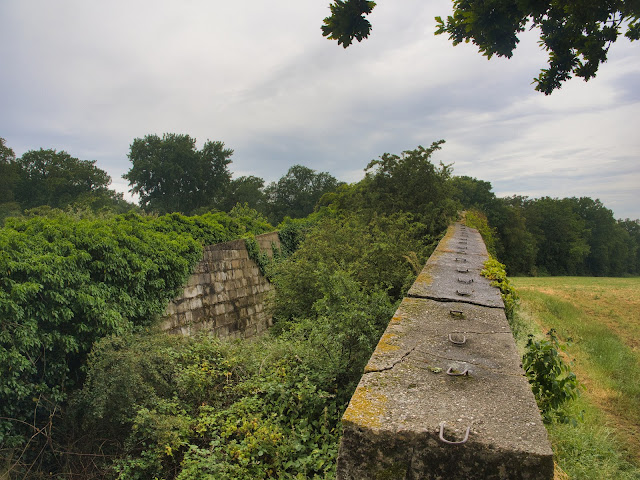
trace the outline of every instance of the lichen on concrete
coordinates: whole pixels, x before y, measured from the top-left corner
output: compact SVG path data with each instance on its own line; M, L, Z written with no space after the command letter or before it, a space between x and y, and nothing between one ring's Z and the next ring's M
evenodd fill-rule
M388 399L385 395L374 392L369 388L365 387L358 387L354 393L342 419L343 425L351 423L352 424L372 428L378 428L382 425L383 417Z

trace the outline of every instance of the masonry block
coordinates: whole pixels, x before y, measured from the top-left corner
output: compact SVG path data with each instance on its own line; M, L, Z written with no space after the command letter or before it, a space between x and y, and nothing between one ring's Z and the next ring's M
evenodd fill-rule
M263 314L264 310L262 292L270 289L270 285L248 255L244 240L238 240L204 247L203 260L197 264L192 275L187 281L182 295L170 303L161 322L161 328L172 333L192 334L200 330L208 330L223 338L231 338L245 335L252 336L265 329L271 324L271 319ZM260 248L272 256L271 244L280 245L277 232L272 232L267 234L256 236ZM261 313L264 318L258 319L254 317L254 313ZM256 322L261 322L259 328Z

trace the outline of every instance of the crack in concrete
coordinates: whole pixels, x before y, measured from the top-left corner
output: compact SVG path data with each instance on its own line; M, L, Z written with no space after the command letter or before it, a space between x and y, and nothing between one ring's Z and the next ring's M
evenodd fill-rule
M368 373L373 373L387 371L392 369L398 364L404 361L412 352L416 350L417 346L415 346L405 353L397 360L387 367L377 369L373 369L365 371L363 375L370 374Z

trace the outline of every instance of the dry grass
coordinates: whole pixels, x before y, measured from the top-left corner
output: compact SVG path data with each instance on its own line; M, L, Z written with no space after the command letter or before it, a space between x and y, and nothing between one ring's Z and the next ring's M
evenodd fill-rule
M555 327L562 339L568 342L567 351L568 358L573 361L572 369L586 388L583 397L589 406L594 406L600 413L599 422L604 422L615 442L620 442L626 458L640 466L640 278L628 278L539 277L535 278L513 278L513 283L522 297L520 314L527 320L533 320L543 332Z

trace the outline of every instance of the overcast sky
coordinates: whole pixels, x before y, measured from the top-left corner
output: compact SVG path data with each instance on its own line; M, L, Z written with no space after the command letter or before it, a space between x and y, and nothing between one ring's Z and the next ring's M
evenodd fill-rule
M235 176L256 174L268 182L279 179L293 164L301 164L351 183L360 179L368 162L386 152L397 153L444 138L447 142L433 160L454 164L455 175L467 175L491 182L498 196L517 194L535 197L589 196L600 199L619 218L640 218L640 44L621 39L612 46L608 60L593 81L571 80L550 97L534 91L531 82L547 59L533 31L526 34L511 60L497 58L487 61L471 43L453 47L445 36L434 36L436 16L450 14L451 0L380 0L371 17L372 37L346 50L321 36L322 19L329 14L329 0L285 0L232 2L217 0L115 0L98 2L78 0L1 0L0 11L0 135L19 156L30 149L53 148L85 160L93 160L111 175L114 189L125 192L129 186L120 176L131 167L127 155L131 142L148 134L185 133L197 138L199 147L207 140L220 140L235 151L231 168Z

